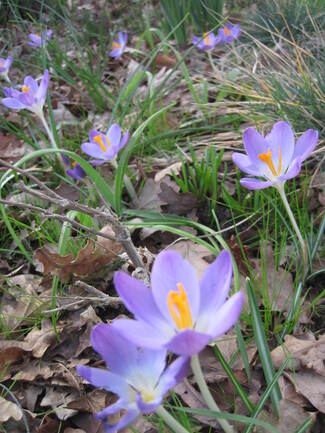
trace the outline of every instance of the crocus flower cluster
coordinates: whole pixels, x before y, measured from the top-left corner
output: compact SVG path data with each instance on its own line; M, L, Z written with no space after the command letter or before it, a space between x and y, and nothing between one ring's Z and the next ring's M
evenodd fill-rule
M301 169L302 162L311 154L317 144L318 138L318 131L309 129L303 133L295 145L294 134L289 124L283 121L279 121L273 127L270 133L264 137L253 127L247 128L244 132L243 137L244 145L247 155L236 153L233 154L233 160L238 167L244 172L255 177L241 179L240 183L245 187L253 190L266 188L270 186L278 186L282 184L287 180L292 178L298 175ZM263 180L258 179L263 178Z
M42 116L43 108L46 98L47 91L49 82L49 73L46 69L39 85L37 83L31 76L27 76L24 80L24 84L20 86L20 91L15 88L3 88L6 98L2 98L2 103L7 107L12 109L19 110L26 109L38 115L38 116Z
M103 358L109 371L102 369L85 367L81 365L77 367L79 374L94 386L103 388L118 395L119 399L112 405L107 407L97 414L97 418L103 421L103 427L107 433L113 433L125 427L136 419L142 413L150 413L160 406L166 393L186 376L189 364L188 358L180 357L173 362L166 368L166 359L167 351L163 349L157 350L140 349L131 342L123 337L114 326L99 324L94 327L91 334L91 339L93 347ZM113 423L109 421L108 417L122 410L126 411L120 421Z
M125 32L118 32L117 39L113 41L110 53L108 54L112 57L118 59L121 57L126 47L127 40L129 35Z
M78 371L88 382L98 387L103 387L119 396L118 402L100 412L97 417L103 421L106 432L115 432L129 424L141 413L150 413L158 408L168 390L183 379L186 373L190 357L198 353L212 340L222 335L232 327L239 317L244 299L240 292L233 295L227 301L232 275L232 261L230 253L222 251L214 262L209 265L200 281L193 266L175 251L163 251L156 257L151 274L151 289L138 280L123 272L115 272L114 283L117 291L126 306L136 319L117 319L110 325L96 325L91 336L93 347L103 358L110 371L79 366ZM120 422L112 425L106 417L124 408L126 413ZM167 350L180 356L166 368L166 358Z
M29 41L28 40L28 45L32 46L34 48L40 48L45 45L45 42L52 38L53 34L53 30L50 29L46 31L43 31L41 35L32 33L28 35Z
M96 159L92 159L91 162L94 165L100 165L108 161L113 159L122 148L129 142L130 135L128 130L122 137L121 129L118 124L113 124L106 133L99 131L95 130L91 130L89 134L89 142L82 143L82 150L87 154Z
M228 43L232 42L240 36L240 24L232 25L227 22L223 28L219 28L217 36L213 32L203 33L203 37L197 36L193 36L192 43L200 49L205 51L209 51L213 49L217 44L224 43Z
M80 164L75 161L71 161L71 160L68 156L63 154L62 159L64 166L66 170L66 174L72 178L76 180L82 180L86 175L85 171L84 171L80 165Z
M0 57L0 75L5 78L9 83L10 81L8 76L9 70L13 61L13 57L11 54L7 59Z

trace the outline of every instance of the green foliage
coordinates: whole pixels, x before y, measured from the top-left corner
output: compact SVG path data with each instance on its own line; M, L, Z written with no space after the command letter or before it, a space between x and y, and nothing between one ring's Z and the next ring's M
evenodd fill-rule
M185 160L182 157L182 163L180 176L173 175L175 181L183 193L191 192L201 201L209 200L210 209L214 209L220 191L219 190L218 171L221 164L223 153L223 149L217 154L214 147L207 148L205 156L199 161L199 159L192 147L190 147L191 161Z
M308 34L315 31L315 24L312 20L316 20L320 29L323 29L325 25L325 0L260 0L256 12L251 20L254 36L262 42L269 44L274 45L275 39L272 33L279 34L285 38L292 39L298 42Z
M160 0L160 6L168 28L171 29L175 28L180 21L185 17L188 12L190 20L195 26L198 32L202 33L217 28L218 25L222 18L223 12L223 0ZM187 42L187 24L189 21L184 21L181 26L178 26L174 32L174 36L179 44L184 44Z

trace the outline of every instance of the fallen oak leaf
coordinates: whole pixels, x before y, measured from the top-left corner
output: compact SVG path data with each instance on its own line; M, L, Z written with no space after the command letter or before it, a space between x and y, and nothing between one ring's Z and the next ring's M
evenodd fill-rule
M9 420L9 419L13 419L17 421L21 419L22 417L22 413L20 409L15 403L8 401L2 397L0 395L0 422L5 422Z
M99 232L97 244L92 240L88 241L85 247L80 250L78 255L75 259L72 254L61 256L56 252L51 252L50 249L45 246L36 250L34 257L34 262L38 271L44 272L44 275L50 274L58 276L60 280L67 281L72 275L81 276L87 275L95 272L112 262L122 250L121 244L113 240L100 236L100 232L108 236L114 237L114 233L109 226L106 226Z

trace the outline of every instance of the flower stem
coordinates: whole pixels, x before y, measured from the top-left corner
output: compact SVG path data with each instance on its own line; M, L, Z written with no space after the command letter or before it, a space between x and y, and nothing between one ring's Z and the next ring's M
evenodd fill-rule
M55 141L54 136L48 125L48 124L44 116L43 112L40 112L39 115L40 121L41 119L42 125L43 125L50 140L52 147L52 148L57 149L57 146Z
M187 430L172 416L162 407L164 406L161 406L155 411L158 416L162 418L167 425L176 433L188 433L188 430Z
M218 71L213 60L212 55L211 57L211 52L209 51L207 51L207 53L209 61L214 73L217 74L218 74Z
M292 211L286 196L284 188L284 184L281 184L276 187L280 195L288 215L296 234L298 239L301 246L301 247L303 258L304 269L307 269L308 261L308 253L306 244L303 238L300 230L298 226L295 218Z
M204 377L200 364L198 355L193 355L191 361L191 366L195 379L203 397L209 409L215 412L221 412L217 404L211 394ZM233 427L229 424L227 420L222 419L218 419L218 421L225 433L234 433Z
M139 200L137 196L136 192L130 179L126 174L124 174L123 178L126 189L134 205L137 207L139 203ZM114 158L110 160L111 163L114 168L117 169L117 163L116 158Z

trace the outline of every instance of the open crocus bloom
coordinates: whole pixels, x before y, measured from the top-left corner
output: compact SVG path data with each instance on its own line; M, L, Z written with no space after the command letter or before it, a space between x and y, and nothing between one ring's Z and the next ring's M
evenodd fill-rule
M163 251L157 256L153 266L151 277L152 291L140 281L122 272L116 272L114 279L116 290L126 306L134 315L135 319L120 319L115 321L113 325L128 339L141 346L153 349L165 348L176 354L187 356L191 356L199 352L212 340L222 335L230 329L238 319L242 306L243 298L240 292L226 300L230 287L232 276L232 261L230 253L224 250L213 263L208 266L200 282L194 269L191 264L175 251Z
M65 166L67 175L76 180L80 180L84 178L86 175L85 171L84 171L80 165L80 164L75 161L71 162L70 158L66 155L62 155L62 158L64 166Z
M92 329L91 338L93 347L103 358L110 371L78 365L77 369L79 374L94 386L102 388L119 396L118 401L104 409L95 416L102 421L105 432L110 433L116 432L130 424L142 413L149 414L160 406L167 391L173 387L184 378L187 373L189 362L189 358L181 357L174 361L166 369L166 357L167 353L164 349L154 351L140 348L122 337L116 329L110 325L98 324ZM123 417L117 423L111 424L108 417L122 410L126 411Z
M129 35L125 32L118 32L118 36L117 39L113 41L111 51L109 54L112 57L118 59L121 57L126 47L127 40Z
M17 110L26 109L33 112L39 116L43 115L42 111L46 98L47 90L49 82L49 73L46 69L39 85L37 83L31 76L27 76L24 80L24 83L21 87L21 92L13 88L3 88L6 98L2 98L2 102L6 107Z
M83 151L90 156L96 158L90 162L94 165L99 165L114 158L121 149L129 142L130 135L128 130L121 138L121 127L117 124L113 124L108 130L106 134L99 131L91 130L89 134L89 138L90 142L83 143L81 147Z
M262 177L267 180L262 180L250 178L244 178L239 181L245 187L253 190L266 188L270 186L278 186L284 183L285 181L294 177L300 172L302 162L313 152L318 140L318 131L310 129L304 132L295 145L294 134L289 124L283 121L279 121L273 127L270 133L264 137L251 127L245 130L243 136L244 145L247 155L236 153L233 154L233 161L241 170L250 175L258 177Z
M221 41L220 37L215 35L212 31L208 33L204 33L202 37L197 36L193 36L192 41L192 43L198 47L200 49L205 50L203 51L208 51L212 49Z
M11 54L7 59L3 58L0 57L0 75L1 75L8 81L9 81L8 74L10 68L13 61L13 57Z
M238 24L232 26L230 23L226 23L224 27L220 28L219 27L218 34L219 37L222 42L227 43L232 42L240 36L240 25Z
M29 34L28 37L29 39L28 44L33 47L35 48L39 48L43 46L46 41L52 38L53 34L53 30L49 29L48 31L44 31L43 30L42 35L36 34Z

